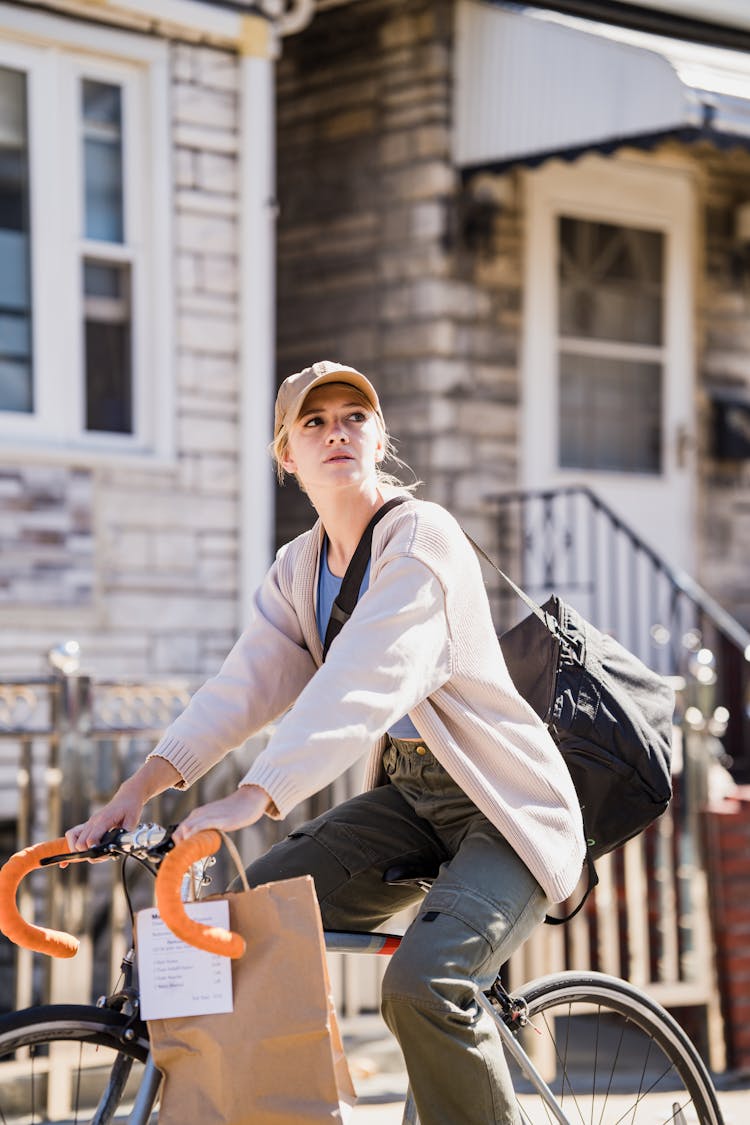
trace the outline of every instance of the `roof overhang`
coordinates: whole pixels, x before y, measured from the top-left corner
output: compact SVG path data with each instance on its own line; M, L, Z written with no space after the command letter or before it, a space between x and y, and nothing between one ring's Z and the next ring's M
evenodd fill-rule
M537 165L553 155L571 159L590 151L611 152L625 145L649 148L671 137L691 142L704 139L724 148L739 146L750 149L750 54L651 34L575 18L520 4L459 0L457 8L454 155L460 169L504 169L515 164Z

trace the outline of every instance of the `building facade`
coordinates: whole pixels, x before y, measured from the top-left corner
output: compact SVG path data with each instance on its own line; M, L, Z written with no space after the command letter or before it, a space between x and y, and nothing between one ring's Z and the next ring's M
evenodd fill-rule
M267 17L203 4L62 4L0 4L0 511L2 546L0 568L0 666L7 675L39 670L48 648L71 636L81 643L86 668L102 676L197 674L213 669L231 644L242 617L243 574L261 574L269 555L271 470L264 449L271 386L273 274L272 97L276 32ZM244 541L241 528L252 521L254 540Z
M668 561L695 576L747 625L750 621L746 567L749 383L747 237L750 162L746 132L690 131L678 100L695 94L669 52L690 56L681 66L714 70L711 82L733 88L732 110L750 93L750 59L742 53L651 37L607 39L594 24L518 6L476 2L400 4L374 0L320 10L307 31L289 41L278 69L279 161L279 367L290 371L313 355L331 355L362 366L377 378L400 449L432 497L446 504L491 543L485 498L503 489L590 485ZM594 112L590 103L609 71L618 81ZM284 535L306 514L290 497Z

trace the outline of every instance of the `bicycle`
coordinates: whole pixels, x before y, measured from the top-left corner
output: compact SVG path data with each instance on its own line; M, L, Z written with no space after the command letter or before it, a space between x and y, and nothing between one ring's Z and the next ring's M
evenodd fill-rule
M710 1076L698 1052L675 1020L653 1000L627 982L596 972L560 972L531 982L511 995L499 979L478 1000L496 1022L511 1071L523 1122L527 1125L628 1122L632 1125L724 1125ZM123 984L96 1004L39 1006L0 1017L0 1121L5 1125L34 1125L38 1122L151 1125L156 1119L161 1075L150 1059L148 1027L140 1018L132 948L123 961ZM14 896L21 879L35 868L72 859L134 857L157 878L157 895L174 903L195 895L206 880L205 864L192 862L197 853L210 857L220 847L221 835L210 830L174 846L166 830L156 825L142 825L133 832L113 831L88 852L70 854L63 839L36 845L16 855L0 870L0 927L19 944L49 953L51 944L68 956L77 942L71 935L44 930L21 919ZM328 951L391 955L401 938L393 934L325 931ZM189 924L191 943L207 947L180 905L165 920L178 936L185 936L180 915ZM430 879L395 865L383 874L386 881L428 884ZM403 1125L419 1125L411 1093L406 1092ZM184 893L186 879L194 893Z

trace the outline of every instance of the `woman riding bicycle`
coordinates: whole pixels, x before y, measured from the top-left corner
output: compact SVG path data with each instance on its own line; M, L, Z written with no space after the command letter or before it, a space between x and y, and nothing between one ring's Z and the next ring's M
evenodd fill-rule
M233 831L268 816L280 818L369 753L365 792L302 826L248 868L253 885L310 873L314 878L325 928L371 929L423 896L419 911L386 972L382 987L382 1014L401 1046L422 1125L516 1124L517 1111L497 1030L474 998L544 917L549 904L567 899L580 877L585 849L579 805L566 766L544 725L514 688L500 651L476 555L455 520L440 505L418 500L380 469L391 448L376 391L364 375L346 366L324 361L288 377L277 393L273 450L280 476L294 474L319 516L315 526L283 547L255 596L251 619L217 675L204 684L143 764L103 809L67 833L70 848L84 850L113 826L135 827L148 800L169 787L186 788L253 733L278 719L268 743L233 794L193 810L174 833L178 840L208 826ZM334 596L366 526L384 504L397 495L404 499L378 521L358 603L322 662L323 643ZM384 883L382 874L397 859L440 872L426 895L415 886Z

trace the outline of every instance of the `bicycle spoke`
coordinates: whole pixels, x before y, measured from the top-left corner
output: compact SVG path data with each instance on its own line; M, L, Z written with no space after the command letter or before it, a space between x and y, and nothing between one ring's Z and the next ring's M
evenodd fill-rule
M36 1125L41 1122L58 1121L70 1125L113 1125L115 1120L123 1120L124 1100L130 1102L137 1092L149 1046L145 1027L136 1028L117 1012L88 1006L55 1005L34 1009L0 1018L0 1124L5 1125ZM151 1115L156 1091L142 1102L144 1121ZM125 1027L134 1032L133 1039L124 1040Z
M75 1125L78 1125L78 1111L80 1104L81 1096L80 1092L83 1064L83 1046L82 1043L79 1047L79 1059L76 1077L75 1111Z
M538 1034L523 1036L522 1043L537 1070L551 1090L570 1125L723 1125L709 1076L689 1039L671 1017L643 994L625 982L594 973L566 973L546 978L521 990L528 1007L528 1019ZM534 1088L535 1081L524 1076L512 1058L509 1063L518 1095L520 1117L525 1125L557 1125L556 1115Z

